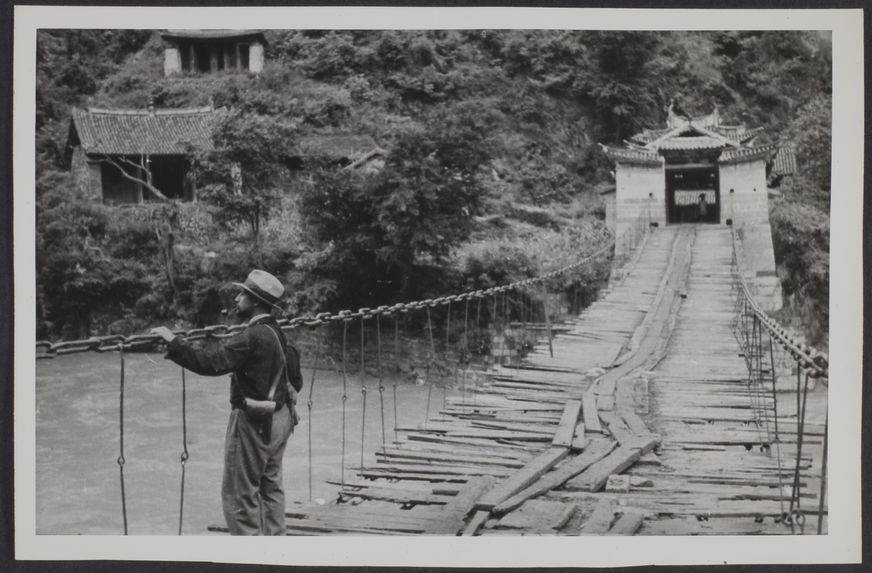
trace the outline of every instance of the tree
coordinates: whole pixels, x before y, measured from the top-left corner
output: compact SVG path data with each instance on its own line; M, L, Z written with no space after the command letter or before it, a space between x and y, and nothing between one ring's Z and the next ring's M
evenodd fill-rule
M832 98L828 95L822 95L810 101L798 109L795 118L786 129L783 137L795 150L800 174L819 190L823 200L828 201L831 184L831 143L832 137L831 118Z
M38 300L37 314L42 336L80 337L105 332L112 321L123 318L141 296L155 290L157 280L150 270L151 260L157 253L157 241L149 224L135 213L118 213L103 205L89 201L77 195L78 191L69 177L47 176L40 178L40 192L38 196L36 248Z
M663 43L658 35L650 32L593 32L589 40L591 65L591 73L577 79L576 88L582 97L593 106L603 136L609 141L618 142L645 127L649 127L658 119L662 102L657 97L661 90L663 78L651 74L650 64Z
M222 119L214 134L214 148L206 151L194 151L194 170L202 189L201 197L215 207L215 216L221 222L228 225L241 224L248 226L254 243L258 244L262 224L278 201L278 185L286 171L285 160L293 145L296 126L293 122L272 116L238 110L233 110Z
M473 227L473 217L481 206L483 188L479 180L479 170L488 158L487 143L478 120L466 110L456 109L450 114L440 115L428 123L425 129L399 135L383 169L377 174L366 176L347 170L321 173L316 183L305 190L302 199L303 213L324 255L312 270L337 282L337 300L347 304L385 302L396 296L414 296L427 291L427 284L415 283L416 272L424 267L443 264L454 248L467 239Z

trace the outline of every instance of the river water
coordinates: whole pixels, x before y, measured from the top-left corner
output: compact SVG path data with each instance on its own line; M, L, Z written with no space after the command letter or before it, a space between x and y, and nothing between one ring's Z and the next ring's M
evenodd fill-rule
M36 528L38 534L123 534L122 506L119 472L119 354L76 353L36 362ZM310 500L309 473L311 466L313 499L334 500L339 487L328 482L342 479L343 393L345 397L345 467L360 465L364 404L362 386L367 385L363 447L364 463L371 463L382 440L382 419L387 441L391 442L394 426L394 385L398 426L414 426L424 423L430 389L430 416L437 414L445 396L461 396L459 389L444 389L438 380L432 388L408 378L385 379L382 411L378 379L348 375L343 392L343 377L336 372L319 370L312 386L312 370L303 368L305 384L298 409L303 419L288 444L284 460L284 483L287 503ZM124 474L129 534L134 535L173 535L178 533L180 500L182 436L182 393L181 368L157 354L135 353L125 355L124 431ZM209 524L224 524L220 501L224 438L229 410L229 376L203 377L186 373L187 444L190 457L186 465L183 534L204 534ZM311 388L312 416L306 410ZM345 469L345 480L353 478L353 470ZM309 443L310 428L312 436L311 465Z

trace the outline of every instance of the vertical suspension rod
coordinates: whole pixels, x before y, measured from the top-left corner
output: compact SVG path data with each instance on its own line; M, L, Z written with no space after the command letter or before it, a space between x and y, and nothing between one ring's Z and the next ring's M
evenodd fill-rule
M124 451L124 397L125 375L125 360L123 344L119 344L118 348L120 360L120 386L119 409L119 433L120 438L119 442L120 448L120 452L117 461L120 473L120 486L122 506L123 527L124 535L128 535L128 525L124 473L123 471L125 462Z

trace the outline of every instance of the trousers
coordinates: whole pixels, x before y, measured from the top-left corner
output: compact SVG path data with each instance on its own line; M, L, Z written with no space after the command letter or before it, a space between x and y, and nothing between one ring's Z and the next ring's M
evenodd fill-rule
M258 432L257 424L253 423L242 409L233 409L230 415L225 442L224 472L222 482L222 503L225 519L231 535L282 535L286 534L282 463L285 448L292 429L291 420L288 407L284 407L272 415L271 438L267 444Z

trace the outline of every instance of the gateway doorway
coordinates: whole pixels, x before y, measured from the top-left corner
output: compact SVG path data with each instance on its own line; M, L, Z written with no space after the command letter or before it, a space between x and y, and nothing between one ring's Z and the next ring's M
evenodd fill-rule
M720 207L717 168L689 169L679 169L671 170L667 168L666 179L667 207L667 224L694 223L720 223Z

